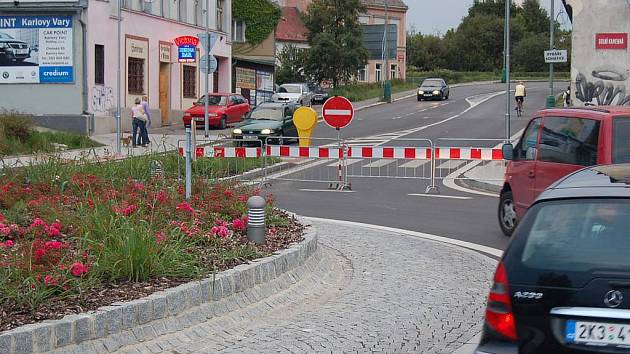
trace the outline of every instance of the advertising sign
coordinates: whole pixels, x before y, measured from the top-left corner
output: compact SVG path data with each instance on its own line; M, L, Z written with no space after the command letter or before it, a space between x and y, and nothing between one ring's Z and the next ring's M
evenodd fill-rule
M235 71L236 81L236 88L248 89L252 90L256 89L256 71L252 69L244 68L240 67L236 67Z
M192 63L196 62L196 48L199 43L199 38L192 36L180 36L182 37L177 37L174 41L178 48L178 63Z
M0 16L0 84L15 83L70 83L74 82L73 73L73 39L72 16Z
M628 45L628 33L597 33L596 36L596 49L627 49Z

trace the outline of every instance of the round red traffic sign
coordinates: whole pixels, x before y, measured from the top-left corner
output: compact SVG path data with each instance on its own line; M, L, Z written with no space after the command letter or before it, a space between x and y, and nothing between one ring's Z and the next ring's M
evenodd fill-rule
M354 114L354 109L352 103L346 98L342 96L336 96L327 100L324 104L322 109L323 117L326 123L333 128L340 129L349 125L353 118Z

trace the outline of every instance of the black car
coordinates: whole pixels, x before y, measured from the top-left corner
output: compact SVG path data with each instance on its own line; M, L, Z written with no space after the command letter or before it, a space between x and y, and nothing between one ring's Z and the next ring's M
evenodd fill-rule
M315 104L323 104L330 96L328 90L316 85L309 84L310 89L313 93L312 103Z
M440 78L426 78L418 88L417 97L417 101L426 100L448 100L450 93L450 89L445 80Z
M291 138L297 137L297 129L293 122L293 115L298 106L293 103L285 103L267 102L259 105L252 111L248 115L242 123L236 126L232 133L232 137L236 142L236 146L249 145L259 145L271 142L281 145L287 144Z
M497 268L488 299L484 328L477 354L492 353L630 353L630 164L589 167L565 177L544 191L529 209L513 234L513 238Z

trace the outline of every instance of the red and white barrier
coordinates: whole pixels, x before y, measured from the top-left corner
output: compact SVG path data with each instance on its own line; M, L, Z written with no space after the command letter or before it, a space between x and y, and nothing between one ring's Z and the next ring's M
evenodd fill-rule
M266 149L266 155L270 157L282 157L305 158L337 159L341 158L340 147L305 147L283 146L272 146L268 145Z
M393 159L431 159L431 155L432 153L431 148L414 148L392 147L367 147L353 146L348 149L348 158L370 158Z
M442 160L475 160L490 161L503 160L502 149L484 148L435 148L435 159Z
M204 157L231 158L260 158L262 155L262 151L260 147L199 147L195 149L195 155L197 158ZM179 147L179 152L180 156L184 156L184 148Z

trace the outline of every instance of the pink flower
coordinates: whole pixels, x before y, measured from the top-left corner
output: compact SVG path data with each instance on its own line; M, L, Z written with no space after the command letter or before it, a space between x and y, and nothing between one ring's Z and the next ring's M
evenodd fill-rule
M49 286L53 286L57 285L57 280L55 279L50 275L46 275L44 279L44 284Z
M38 261L46 255L46 251L43 249L36 249L35 252L35 259Z
M45 228L46 232L49 237L56 237L61 236L61 234L60 230L54 227L50 226Z
M89 269L89 267L80 262L77 262L73 263L70 269L72 275L76 277L80 277L88 273Z
M4 243L8 249L8 247L10 247L14 246L14 241L10 240L8 240Z
M128 216L135 212L138 208L136 205L132 204L126 207L126 208L122 210L122 213L124 216Z
M45 248L48 249L53 249L58 250L62 248L63 243L59 241L54 240L52 241L47 241L45 244Z
M30 226L30 228L43 227L47 227L48 225L40 218L36 218L32 223Z
M0 213L0 223L2 223L6 220L5 219L4 215Z
M227 227L223 226L213 226L211 229L211 233L215 236L223 238L225 238L229 236L229 230Z
M168 193L165 191L160 191L156 196L156 200L161 203L164 203L168 201Z
M246 227L245 228L245 223L240 219L234 219L232 222L232 228L237 231L244 231Z
M60 221L58 220L54 220L56 221L52 223L51 226L52 227L56 228L56 229L60 230L62 229L62 225Z
M189 213L193 213L196 211L185 201L181 202L176 208L177 211L183 211Z
M0 234L4 236L9 236L9 235L11 232L12 231L11 228L6 226L2 224L0 224Z
M145 185L141 183L137 182L135 182L132 184L132 188L135 190L139 191L143 191L145 189Z
M156 243L159 244L163 242L165 238L164 234L160 231L158 231L155 235Z

